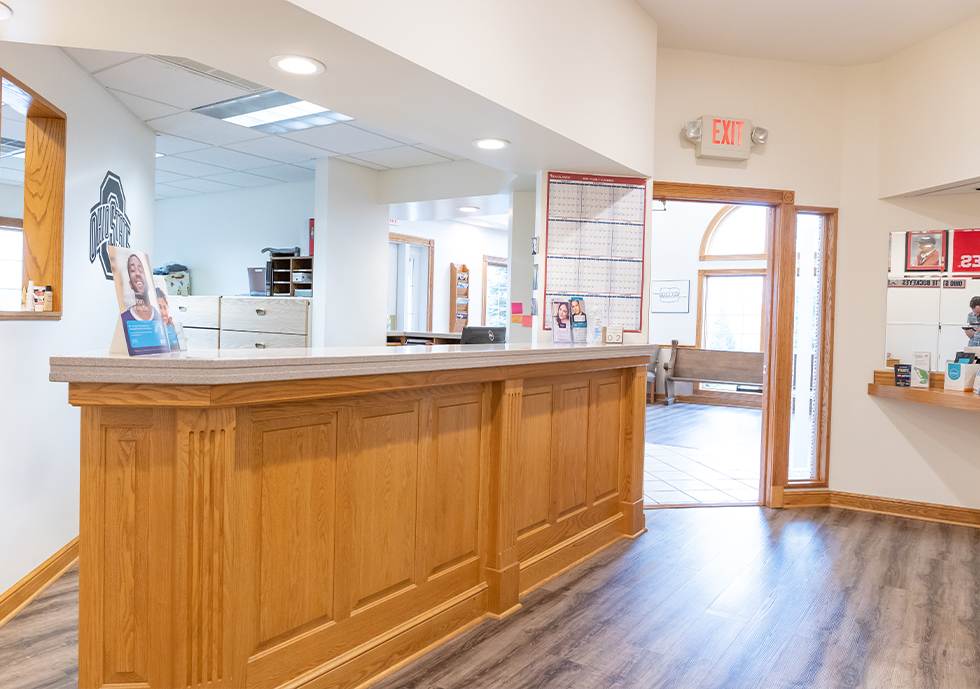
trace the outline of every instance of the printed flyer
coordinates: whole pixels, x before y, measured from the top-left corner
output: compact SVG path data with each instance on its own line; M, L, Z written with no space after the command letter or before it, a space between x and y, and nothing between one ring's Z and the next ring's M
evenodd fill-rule
M578 344L587 344L588 334L588 321L585 309L585 298L577 295L569 300L571 311L572 339L573 343Z
M152 275L147 254L124 247L107 246L120 312L120 318L128 352L131 356L171 352L171 346L162 314L159 309L154 286L148 276Z

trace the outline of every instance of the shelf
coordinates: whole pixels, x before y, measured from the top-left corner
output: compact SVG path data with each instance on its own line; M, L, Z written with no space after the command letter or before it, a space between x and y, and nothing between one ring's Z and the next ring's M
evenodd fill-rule
M54 321L61 320L62 312L51 311L41 312L26 310L21 310L17 311L0 311L0 321L11 320L20 320L27 321L31 320L38 321Z
M898 387L893 385L870 383L868 387L868 395L889 399L913 402L980 412L980 396L972 392L967 392L930 388L924 388Z

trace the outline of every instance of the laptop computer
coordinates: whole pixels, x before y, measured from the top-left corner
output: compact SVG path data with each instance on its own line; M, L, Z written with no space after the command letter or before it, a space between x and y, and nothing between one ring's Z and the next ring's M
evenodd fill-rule
M502 344L506 343L506 327L464 326L462 331L460 344Z

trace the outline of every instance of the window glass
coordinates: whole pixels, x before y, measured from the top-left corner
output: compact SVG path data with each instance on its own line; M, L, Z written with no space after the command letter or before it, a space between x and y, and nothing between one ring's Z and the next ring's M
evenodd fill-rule
M741 206L724 216L712 234L705 252L712 256L733 255L763 255L766 251L765 246L768 208L760 206Z
M764 281L764 275L710 275L705 277L702 335L702 349L755 352L761 351L762 316Z
M16 310L20 308L22 292L23 262L23 234L20 230L0 228L0 311L9 310Z
M486 268L487 272L486 285L487 294L485 295L486 309L484 316L484 325L489 326L507 326L507 269L506 265L487 263Z
M791 480L815 479L818 408L817 394L819 377L821 316L823 218L815 215L799 214L797 218L796 244L797 262L795 289L793 356L793 372L790 433L789 476Z

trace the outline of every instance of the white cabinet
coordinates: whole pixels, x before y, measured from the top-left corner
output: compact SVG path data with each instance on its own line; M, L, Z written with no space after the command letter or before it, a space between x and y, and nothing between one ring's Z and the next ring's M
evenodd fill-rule
M172 316L183 324L188 349L300 348L308 346L308 327L309 299L282 297L231 297L170 295L168 299Z

